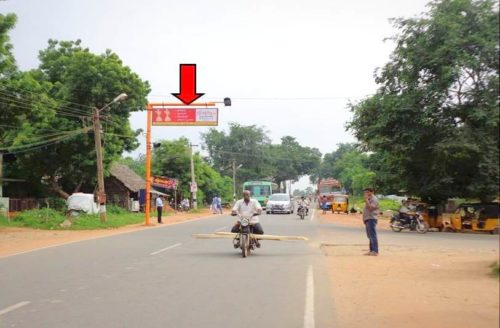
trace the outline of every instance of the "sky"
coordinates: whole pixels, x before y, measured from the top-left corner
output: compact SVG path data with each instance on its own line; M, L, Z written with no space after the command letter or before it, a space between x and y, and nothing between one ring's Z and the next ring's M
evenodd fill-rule
M285 135L294 136L303 145L317 148L323 153L334 151L338 143L356 141L345 129L345 123L352 117L347 105L375 92L376 88L373 77L376 68L383 66L388 60L394 44L384 40L397 32L388 20L393 17L412 17L425 11L428 0L143 0L7 0L0 2L0 13L17 13L18 23L10 35L19 69L37 68L39 50L46 47L48 39L69 40L81 39L83 45L96 54L111 49L119 55L125 64L151 84L152 91L148 99L153 102L176 101L170 93L179 91L179 63L197 63L197 91L206 94L200 101L220 101L225 97L231 97L232 107L220 107L219 129L227 130L228 123L235 122L244 125L264 125L272 141L277 142ZM152 141L186 136L194 143L200 143L200 133L207 131L209 127L153 127ZM131 123L134 129L145 129L146 121L145 111L132 114ZM145 152L145 138L142 137L140 147L132 155ZM294 187L305 187L307 179L303 179Z

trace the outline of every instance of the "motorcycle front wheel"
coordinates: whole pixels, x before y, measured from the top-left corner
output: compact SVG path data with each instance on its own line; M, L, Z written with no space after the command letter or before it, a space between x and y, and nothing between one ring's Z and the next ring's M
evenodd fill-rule
M424 222L418 222L416 226L416 229L418 233L426 233L428 230L428 228Z
M242 252L242 257L245 258L248 256L249 243L248 240L248 235L244 234L243 233L240 237L240 245Z
M396 232L400 232L404 229L403 228L399 226L395 226L396 223L392 223L391 226L392 231Z

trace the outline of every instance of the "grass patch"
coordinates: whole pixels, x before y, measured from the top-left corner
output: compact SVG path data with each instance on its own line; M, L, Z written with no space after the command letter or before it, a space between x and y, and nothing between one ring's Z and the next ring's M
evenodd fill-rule
M37 229L52 230L82 230L103 229L116 228L131 224L136 224L144 221L144 213L133 213L121 208L113 206L108 206L107 210L107 220L103 224L100 220L98 215L81 215L73 218L73 223L70 229L63 229L60 225L66 218L62 212L47 208L31 210L20 213L9 221L4 217L0 217L0 226L7 227L25 227Z
M46 208L44 209L38 209L26 211L20 213L9 221L4 217L0 217L0 226L13 227L28 227L38 229L60 229L60 224L65 220L65 216L61 212L51 209Z
M388 199L379 199L380 210L383 211L391 210L396 211L400 209L401 203L397 201ZM358 211L362 211L365 205L365 202L364 197L360 196L354 196L350 198L350 206L354 206Z
M496 262L494 262L491 266L492 271L492 275L496 277L500 277L500 265L498 261Z

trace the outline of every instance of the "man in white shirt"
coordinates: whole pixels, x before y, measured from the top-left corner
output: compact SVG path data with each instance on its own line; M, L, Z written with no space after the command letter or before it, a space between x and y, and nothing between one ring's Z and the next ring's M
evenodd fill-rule
M260 204L257 200L250 197L250 191L243 191L243 199L238 200L235 204L232 210L232 215L236 215L238 214L244 217L250 217L250 224L253 225L253 234L265 234L259 221L259 216L252 216L255 214L260 215L262 212L262 208ZM239 231L240 222L238 220L235 225L232 227L231 232L238 233Z
M156 199L156 205L157 209L158 217L157 219L159 224L162 224L162 217L163 201L162 196L158 196Z

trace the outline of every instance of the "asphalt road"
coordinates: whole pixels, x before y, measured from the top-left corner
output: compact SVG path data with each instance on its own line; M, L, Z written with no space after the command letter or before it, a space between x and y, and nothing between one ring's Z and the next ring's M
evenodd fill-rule
M308 236L310 242L286 242L264 241L263 247L244 260L232 246L231 240L200 240L191 238L191 233L208 233L216 231L228 231L235 219L229 216L224 216L79 242L35 251L0 259L0 327L202 327L206 328L243 327L304 327L308 328L335 327L335 310L323 254L320 248L321 243L367 243L362 229L331 224L322 225L308 219L301 222L296 215L263 215L260 219L267 234ZM461 247L498 248L498 236L434 233L423 235L408 233L397 234L390 231L380 231L381 244L433 245L437 248Z
M208 233L216 231L228 231L235 219L229 216L220 217L69 244L0 259L0 327L207 327L333 327L332 305L326 273L321 263L323 255L315 243L265 241L260 249L244 260L238 251L233 249L231 240L200 240L191 238L191 233ZM268 234L304 235L316 240L318 228L312 221L300 221L296 215L263 215L260 220Z

